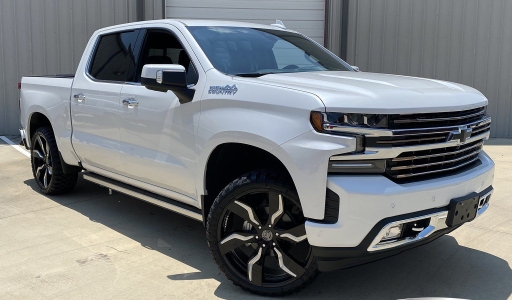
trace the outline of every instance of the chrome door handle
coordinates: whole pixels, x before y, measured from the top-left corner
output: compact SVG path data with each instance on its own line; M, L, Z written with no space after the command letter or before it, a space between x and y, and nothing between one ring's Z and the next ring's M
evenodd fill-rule
M132 98L128 98L130 99L124 99L122 102L122 103L130 108L133 108L138 106L139 104L140 103L136 100Z
M86 97L81 93L77 94L75 94L74 97L78 102L82 102L84 101Z

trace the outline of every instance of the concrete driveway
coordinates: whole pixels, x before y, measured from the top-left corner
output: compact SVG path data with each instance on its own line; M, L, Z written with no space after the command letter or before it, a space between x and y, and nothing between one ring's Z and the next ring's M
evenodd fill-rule
M0 140L0 299L195 299L210 298L241 299L258 298L234 286L219 272L210 255L206 242L204 229L200 223L149 204L118 193L108 196L108 190L80 179L75 191L69 195L47 197L39 193L31 173L29 159ZM317 281L302 292L291 297L295 299L397 299L432 296L477 299L512 299L512 175L512 140L490 140L485 148L496 162L495 192L491 201L491 207L482 217L450 234L427 245L388 259L355 268L320 275Z

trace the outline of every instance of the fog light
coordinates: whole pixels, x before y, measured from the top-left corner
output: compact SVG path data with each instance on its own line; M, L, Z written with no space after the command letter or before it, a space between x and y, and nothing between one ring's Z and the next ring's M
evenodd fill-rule
M399 238L402 234L403 228L403 224L401 224L391 227L389 227L385 233L381 241L385 241Z

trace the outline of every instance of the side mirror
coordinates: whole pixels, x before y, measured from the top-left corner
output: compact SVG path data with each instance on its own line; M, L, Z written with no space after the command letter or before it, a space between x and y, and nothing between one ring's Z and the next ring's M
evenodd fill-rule
M360 71L359 67L355 66L350 66L352 67L354 71L359 72L360 72Z
M143 66L141 74L141 84L148 89L162 92L173 91L177 96L181 104L183 104L191 101L194 95L195 90L188 88L186 72L185 68L181 65L175 64L148 64Z

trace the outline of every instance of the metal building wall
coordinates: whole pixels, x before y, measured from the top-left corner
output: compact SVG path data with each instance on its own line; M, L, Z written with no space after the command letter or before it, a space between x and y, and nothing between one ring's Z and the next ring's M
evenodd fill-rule
M166 14L166 18L198 19L209 19L242 21L263 24L270 24L275 23L276 18L282 20L286 27L300 32L310 37L319 43L324 44L325 0L245 0L224 0L220 1L206 0L167 0Z
M33 75L60 74L67 74L74 73L86 44L93 32L100 28L117 24L137 21L137 0L8 0L0 0L0 134L19 134L19 116L17 84L22 76ZM147 0L143 2L145 19L155 19L163 17L163 0Z
M144 9L144 20L149 20L164 19L165 17L165 0L141 0L143 1Z
M510 119L512 108L512 1L507 0L350 0L349 11L348 60L350 64L359 66L362 71L389 73L433 78L456 82L471 86L481 91L489 100L488 114L493 117L492 131L491 135L495 137L512 137L512 126Z

